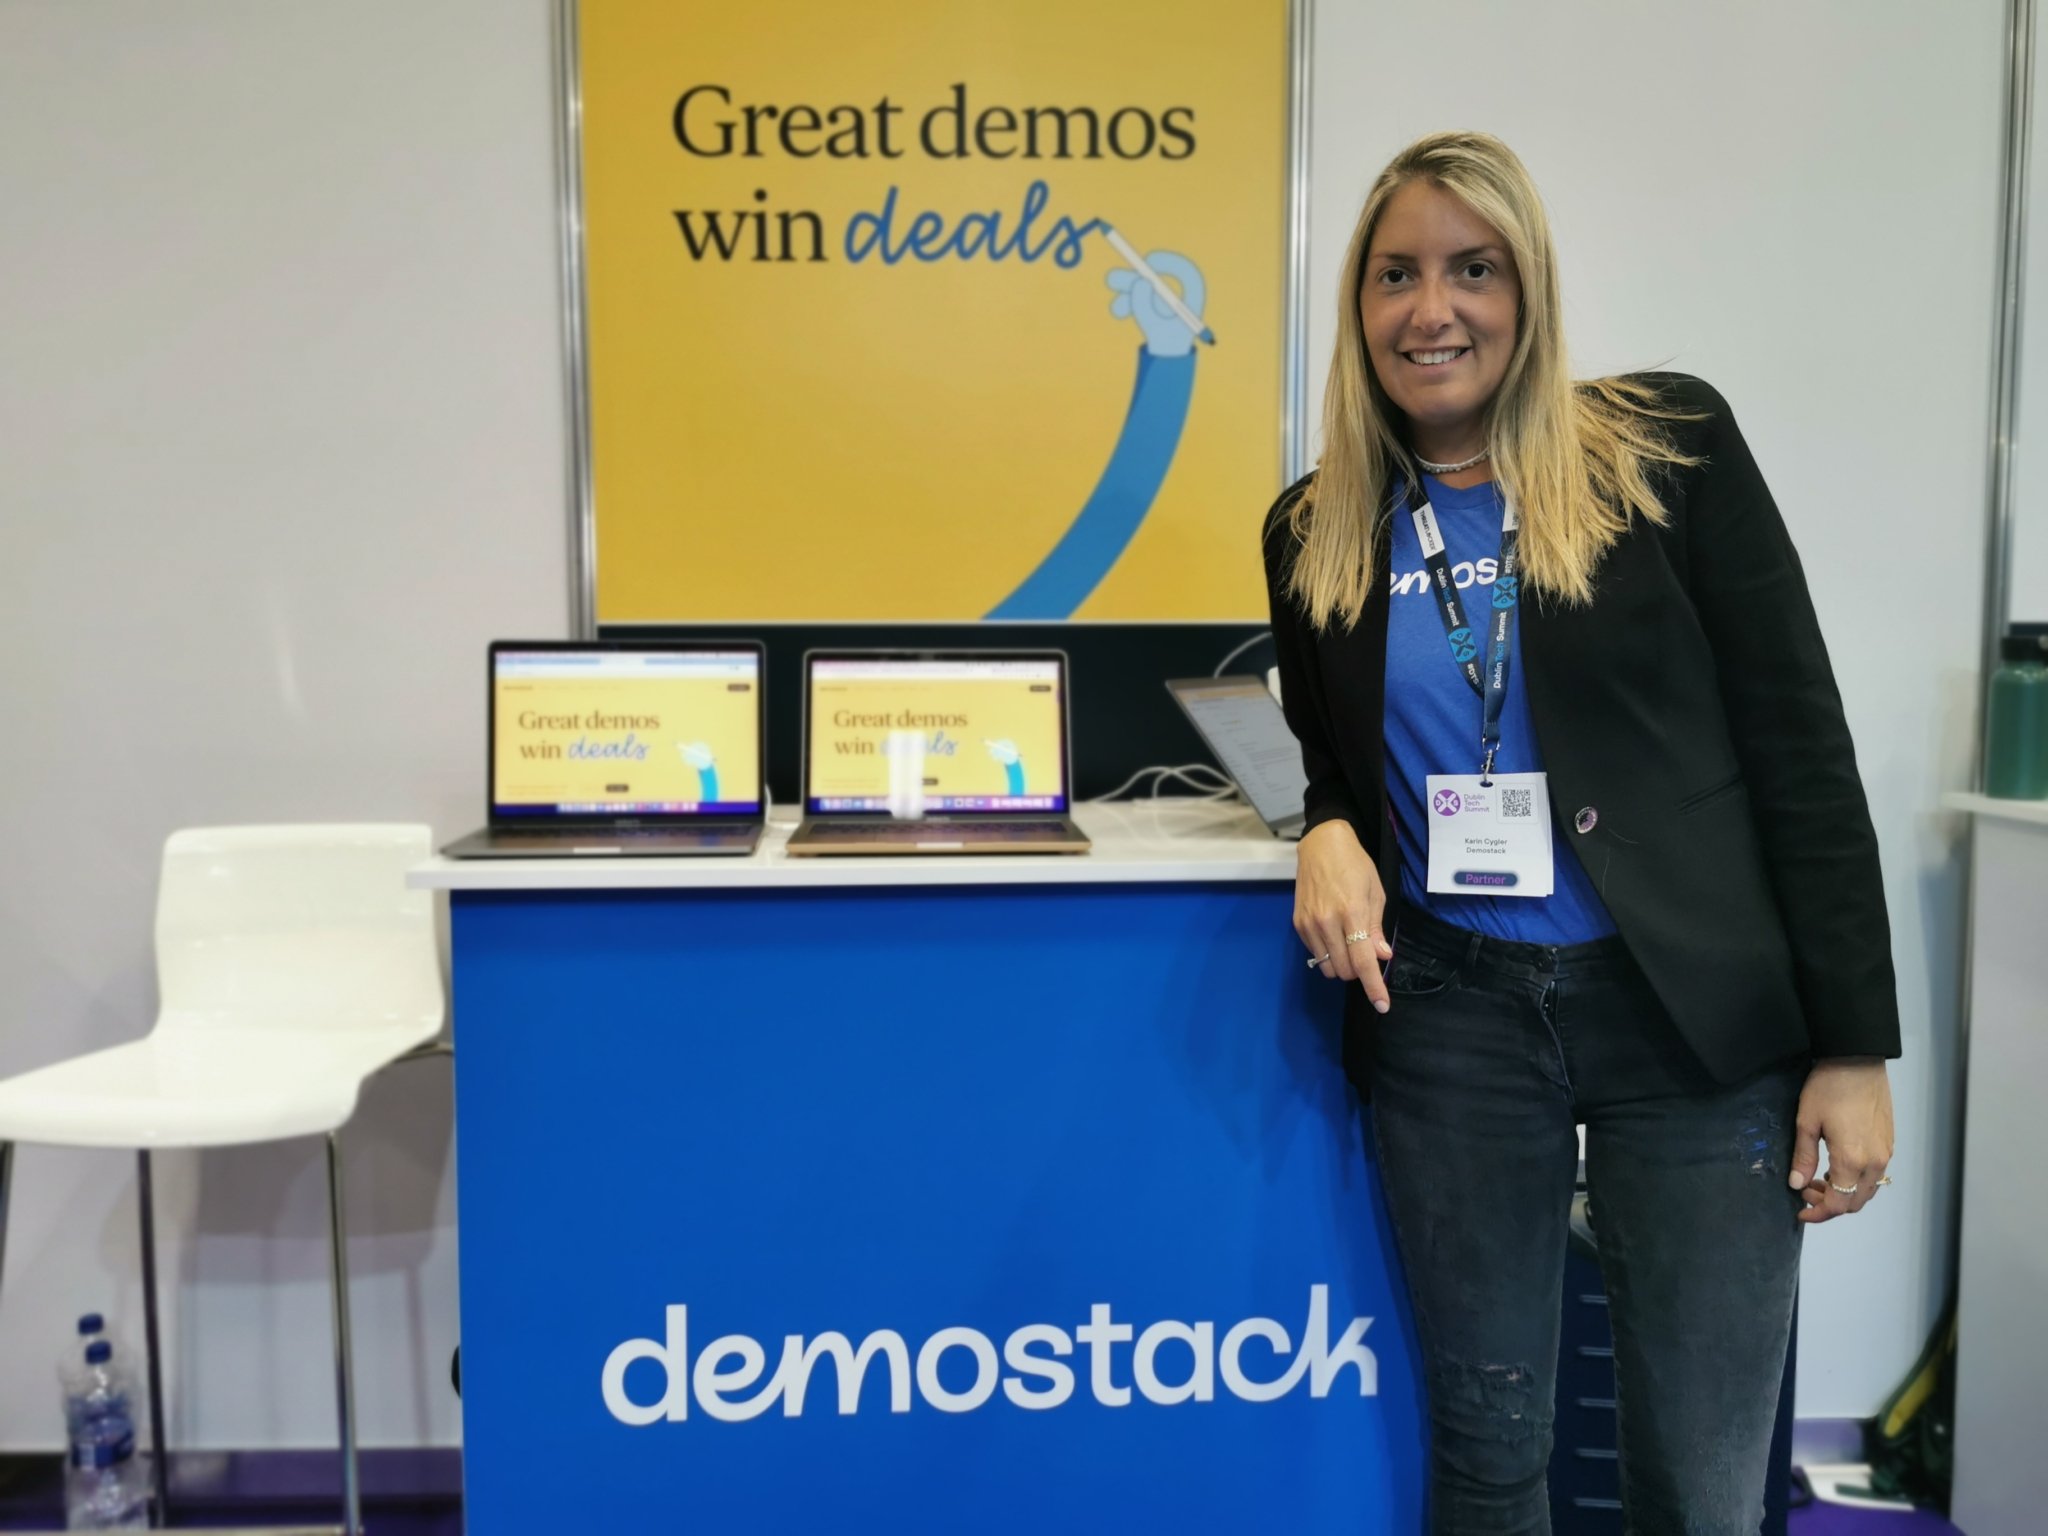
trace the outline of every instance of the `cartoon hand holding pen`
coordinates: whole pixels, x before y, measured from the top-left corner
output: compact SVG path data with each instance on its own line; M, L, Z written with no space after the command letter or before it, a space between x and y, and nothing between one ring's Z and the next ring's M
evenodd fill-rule
M992 759L1004 767L1006 774L1006 793L1011 796L1021 796L1024 792L1024 771L1019 752L1013 741L1008 739L994 740L984 739L984 744Z
M698 773L700 787L699 796L700 802L715 803L719 798L718 777L713 753L708 745L700 742L676 744L684 763Z
M1214 346L1215 335L1200 316L1206 295L1204 278L1196 264L1174 251L1154 251L1148 259L1140 256L1113 228L1106 229L1106 237L1128 265L1111 271L1105 281L1117 293L1110 310L1115 317L1135 316L1144 334L1148 352L1157 357L1175 357L1188 355L1197 339ZM1168 277L1179 280L1179 293L1166 281Z

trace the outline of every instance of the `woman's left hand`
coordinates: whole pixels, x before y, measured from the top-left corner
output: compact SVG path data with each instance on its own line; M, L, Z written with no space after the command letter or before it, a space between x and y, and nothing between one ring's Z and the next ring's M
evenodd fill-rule
M1814 1063L1801 1093L1797 1117L1797 1132L1790 1182L1806 1202L1797 1219L1809 1224L1860 1211L1874 1196L1893 1152L1893 1115L1884 1059L1874 1057L1822 1059ZM1829 1164L1825 1174L1817 1177L1820 1141L1827 1143Z

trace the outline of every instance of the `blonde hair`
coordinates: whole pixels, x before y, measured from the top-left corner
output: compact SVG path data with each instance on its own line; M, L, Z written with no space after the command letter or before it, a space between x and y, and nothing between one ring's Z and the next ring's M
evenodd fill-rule
M1412 181L1426 181L1456 196L1504 237L1519 272L1522 294L1515 346L1501 385L1488 407L1487 436L1495 478L1515 498L1526 586L1574 604L1590 601L1599 558L1638 515L1660 525L1668 518L1649 477L1656 466L1698 463L1675 448L1660 423L1683 414L1662 406L1653 388L1620 377L1573 384L1568 373L1554 245L1540 197L1523 164L1503 142L1489 135L1459 132L1425 136L1399 153L1376 180L1359 215L1341 272L1337 337L1324 404L1324 452L1315 476L1290 511L1290 530L1298 545L1287 589L1318 628L1356 622L1377 575L1391 490L1421 473L1397 427L1403 415L1385 393L1370 364L1359 306L1365 264L1374 228L1393 195Z

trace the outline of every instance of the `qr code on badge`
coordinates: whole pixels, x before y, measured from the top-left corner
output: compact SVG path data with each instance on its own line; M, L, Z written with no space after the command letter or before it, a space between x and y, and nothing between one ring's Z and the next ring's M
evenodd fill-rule
M1502 793L1501 816L1505 819L1528 819L1533 816L1532 789L1526 788L1504 787Z

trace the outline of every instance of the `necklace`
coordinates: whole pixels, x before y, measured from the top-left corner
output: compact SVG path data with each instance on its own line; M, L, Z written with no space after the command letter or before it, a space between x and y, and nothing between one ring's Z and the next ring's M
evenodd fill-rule
M1474 466L1490 457L1490 444L1472 456L1456 463L1435 463L1417 455L1417 462L1425 472L1438 476L1459 472Z

